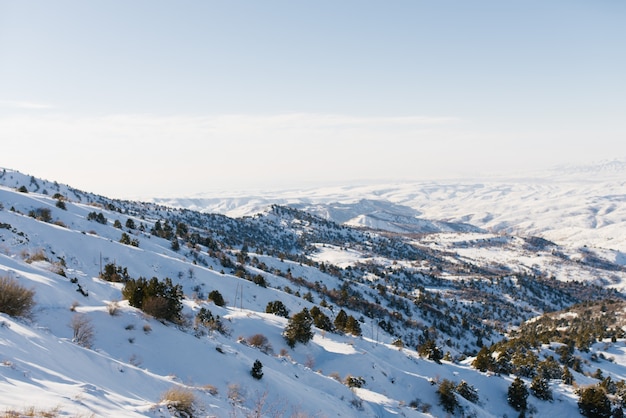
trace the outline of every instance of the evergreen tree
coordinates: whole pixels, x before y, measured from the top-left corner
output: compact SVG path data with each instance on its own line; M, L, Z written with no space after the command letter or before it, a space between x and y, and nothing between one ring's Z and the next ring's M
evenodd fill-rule
M333 324L328 316L327 316L316 306L311 309L310 313L313 319L315 326L320 329L326 331L331 331L334 329Z
M348 318L348 316L342 308L339 313L337 315L334 321L334 325L336 329L340 332L345 332Z
M610 402L604 390L597 386L592 386L581 390L578 405L580 413L585 417L602 418L607 418L611 417L611 407Z
M273 301L269 302L266 306L265 312L273 314L287 318L289 317L289 311L285 306L282 301L278 300Z
M461 381L456 388L456 392L461 396L469 401L473 403L477 403L479 399L478 393L474 386L470 385L465 381Z
M455 388L455 384L450 380L444 379L439 386L437 391L438 397L439 395L440 404L445 411L449 413L453 413L459 404L454 392Z
M261 362L257 359L254 363L252 367L251 372L252 377L258 380L259 380L263 377L263 373L262 368L263 366Z
M539 399L544 400L553 400L551 388L550 390L548 379L542 374L537 374L533 379L530 386L530 390L533 395Z
M221 294L218 290L214 290L209 293L208 298L209 301L214 301L212 302L216 305L221 307L224 306L225 302L222 295Z
M359 323L351 314L347 319L346 324L345 331L355 336L360 336L361 334L361 328Z
M437 346L435 341L431 339L427 339L424 343L420 345L417 349L419 355L427 358L434 361L439 364L441 363L441 359L443 358L443 354L440 348Z
M131 279L126 281L122 293L123 297L128 300L130 305L136 307L157 318L172 321L176 321L180 320L180 313L182 309L182 303L183 295L182 286L173 284L170 278L166 278L163 282L154 277L148 281L141 276L138 280Z
M563 370L561 378L564 384L568 385L572 385L574 381L574 378L571 372L567 366L563 366Z
M527 407L527 399L529 394L526 386L522 380L517 376L508 389L507 400L510 405L517 411L525 411Z
M483 346L472 363L473 367L482 372L485 372L493 369L493 359L489 350L486 346Z
M288 345L292 348L299 342L305 344L307 344L313 336L311 328L313 324L313 320L307 308L303 308L303 310L292 317L289 321L284 331L283 335Z

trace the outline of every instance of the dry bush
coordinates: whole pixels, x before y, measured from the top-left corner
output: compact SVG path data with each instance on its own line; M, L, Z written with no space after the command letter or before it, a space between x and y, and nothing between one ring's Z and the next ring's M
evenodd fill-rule
M246 342L249 346L254 347L260 349L263 353L268 354L272 353L273 349L267 337L262 334L256 334L247 338Z
M239 384L233 383L228 386L228 391L227 396L229 400L235 404L242 403L243 401L243 397L241 392L241 388Z
M119 312L119 305L117 301L112 301L107 304L107 310L110 316L117 316Z
M169 389L161 395L160 401L166 404L169 409L174 411L183 416L190 417L194 416L196 398L193 392L188 389L176 386Z
M51 408L46 410L42 409L38 410L33 406L29 406L24 408L20 411L8 409L3 412L0 412L0 418L21 418L25 417L48 418L57 418L60 414L60 407Z
M209 384L205 385L201 388L213 396L216 396L219 392L217 387L213 385Z
M4 313L10 316L17 317L30 317L35 304L34 299L34 290L23 287L14 279L7 277L0 277L0 312Z
M35 253L30 254L26 251L23 252L22 255L25 260L26 263L31 264L32 262L41 261L48 261L48 259L45 254L44 250L39 249L34 252Z
M342 379L339 373L337 372L333 372L329 374L329 378L330 377L334 379L338 382L342 383Z
M95 331L90 319L86 315L82 314L75 314L72 318L70 325L73 331L73 339L72 341L81 346L87 348L91 348L93 344L94 336L95 338Z

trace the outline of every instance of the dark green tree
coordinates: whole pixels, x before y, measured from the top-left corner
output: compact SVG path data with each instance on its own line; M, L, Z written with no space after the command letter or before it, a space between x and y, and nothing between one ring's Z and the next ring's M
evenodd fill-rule
M295 314L289 321L283 333L283 335L288 345L292 348L298 343L307 344L313 337L312 324L313 326L313 320L307 308L303 308L301 312Z
M251 372L252 377L258 380L259 380L263 377L263 373L262 368L263 366L261 362L257 359L254 363L252 367Z
M571 372L567 366L563 366L563 370L561 378L564 384L568 385L572 385L574 381L574 378Z
M126 267L118 266L114 263L107 263L104 267L103 271L100 275L101 279L111 282L125 282L130 279L130 275L129 275Z
M508 389L507 398L508 403L517 411L525 411L527 407L527 399L529 395L528 389L523 381L517 376Z
M347 319L345 328L345 332L349 333L355 336L360 336L361 334L361 328L359 322L351 315L349 315Z
M348 316L342 308L339 313L337 315L334 321L334 325L336 329L340 332L345 332L348 318Z
M553 400L552 392L549 386L549 381L545 376L541 374L537 374L533 379L530 386L530 390L533 395L539 399L544 400Z
M126 281L122 293L123 297L128 300L130 305L140 309L156 318L176 322L180 321L180 313L182 310L182 303L183 295L182 286L178 285L173 285L171 279L167 278L163 281L160 281L155 277L149 280L142 277L136 280L132 279Z
M136 227L134 222L133 219L129 218L128 218L125 224L126 227L130 229L135 229Z
M333 331L334 327L329 317L324 314L316 305L309 311L313 319L315 326L320 329L326 331Z
M273 301L269 302L266 306L265 312L280 316L287 318L289 317L289 311L285 306L282 301L278 300Z
M461 381L456 388L456 392L461 396L469 401L473 403L477 403L479 399L478 393L475 387L465 381Z
M441 349L437 346L435 341L431 339L427 339L424 343L418 346L417 350L419 355L427 358L434 361L439 364L443 356Z
M455 389L456 385L450 380L444 379L440 384L437 390L437 393L439 397L440 404L444 410L448 413L452 414L456 409L459 405L458 400L455 394Z
M489 350L486 346L482 346L472 364L473 367L482 372L485 372L489 370L493 370L493 365L494 361Z
M216 305L221 307L225 305L225 302L223 297L221 294L218 290L214 290L210 292L208 296L208 300L213 302Z
M611 404L606 394L603 389L597 386L591 386L581 390L578 405L581 415L592 418L607 418L611 417Z

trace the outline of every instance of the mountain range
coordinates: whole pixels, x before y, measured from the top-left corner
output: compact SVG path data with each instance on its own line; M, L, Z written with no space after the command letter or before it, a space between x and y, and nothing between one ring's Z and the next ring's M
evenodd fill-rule
M517 416L588 416L586 390L598 389L612 414L621 411L626 392L626 351L624 329L626 267L624 163L610 162L599 166L570 168L526 178L404 183L141 201L113 199L7 169L0 173L0 409L6 416L93 416L342 417ZM511 391L519 379L527 393L522 408ZM5 297L16 290L26 300L10 310L16 299Z

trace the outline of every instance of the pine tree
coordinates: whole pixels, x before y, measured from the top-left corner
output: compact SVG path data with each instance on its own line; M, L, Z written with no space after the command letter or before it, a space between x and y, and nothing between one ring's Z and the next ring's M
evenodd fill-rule
M334 325L336 329L340 332L344 332L346 330L346 326L348 318L348 316L342 308L339 313L337 315L334 321Z
M515 410L520 411L525 411L527 406L527 399L529 394L526 386L522 380L517 376L508 389L507 401Z
M571 372L567 366L563 366L563 372L561 378L564 384L568 385L572 385L574 381L574 378Z
M332 331L334 328L332 323L330 319L316 306L311 309L310 313L314 321L314 325L318 328L325 331Z
M603 389L597 386L593 386L583 389L580 393L580 397L578 403L580 413L584 416L598 418L607 418L611 417L611 404Z
M478 393L475 387L469 384L465 381L461 381L456 388L456 392L461 396L469 401L473 403L477 403L479 399Z
M493 370L493 359L487 347L483 346L472 363L473 367L482 372L486 372L488 370Z
M289 317L289 311L285 306L282 301L278 300L273 301L269 302L268 303L266 307L265 312L280 316L287 318Z
M303 310L292 317L289 321L284 331L283 335L288 344L292 349L298 342L306 344L312 339L313 335L311 328L313 324L313 320L307 308L303 308Z
M541 374L537 374L533 379L530 386L530 390L535 397L542 400L553 400L552 392L549 386L549 383L547 378Z
M351 314L347 319L345 329L345 331L355 336L360 336L361 334L361 328L359 323Z
M263 377L263 373L262 368L263 366L261 362L257 359L254 363L252 367L251 372L252 377L258 380L259 380Z
M455 384L450 380L444 379L439 386L437 391L438 397L439 395L440 404L446 412L450 413L454 413L459 404L454 392L455 388Z
M208 300L216 304L214 305L220 306L224 306L225 302L223 297L219 291L218 290L214 290L210 292L208 296Z

